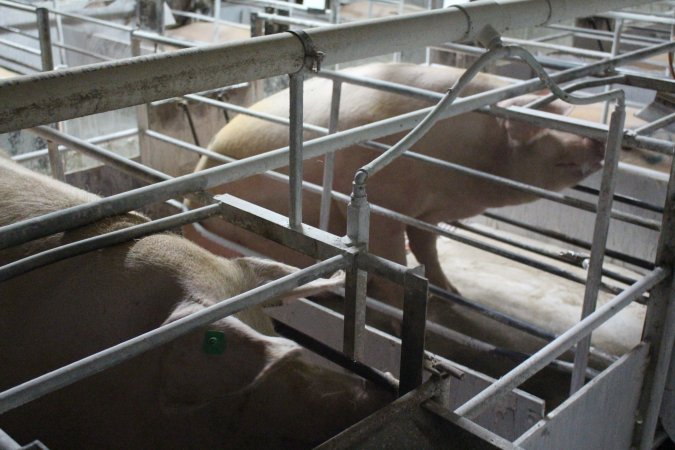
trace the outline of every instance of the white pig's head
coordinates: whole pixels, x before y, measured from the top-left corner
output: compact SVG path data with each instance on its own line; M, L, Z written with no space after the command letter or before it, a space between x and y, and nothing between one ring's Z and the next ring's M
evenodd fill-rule
M499 121L506 133L508 143L509 177L520 181L547 189L557 191L574 185L600 168L604 153L604 144L598 141L569 133L541 128L529 123L506 119ZM565 115L571 113L572 107L560 101L556 101L541 108L545 111ZM534 95L527 95L502 102L498 105L504 107L515 105L519 106L527 104L540 97Z

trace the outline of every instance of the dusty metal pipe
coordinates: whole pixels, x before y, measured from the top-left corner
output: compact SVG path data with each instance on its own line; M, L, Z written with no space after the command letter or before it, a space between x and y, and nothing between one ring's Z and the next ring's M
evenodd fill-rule
M4 132L140 104L245 81L296 72L302 67L305 55L302 46L295 37L288 34L278 34L219 45L181 50L167 54L151 55L69 69L57 74L45 74L20 77L0 83L0 132ZM313 29L307 31L315 45L326 54L323 64L328 65L460 39L472 39L489 22L497 31L545 24L613 8L619 8L639 3L635 0L569 0L563 3L555 3L544 0L485 0L468 4L460 8L452 8ZM597 66L590 66L590 71L597 70Z

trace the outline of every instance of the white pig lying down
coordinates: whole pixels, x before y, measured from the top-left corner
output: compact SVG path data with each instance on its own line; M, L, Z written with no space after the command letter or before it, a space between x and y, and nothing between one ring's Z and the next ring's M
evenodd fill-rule
M414 151L551 190L559 190L573 185L599 168L605 147L599 142L567 133L539 128L526 123L499 119L485 114L469 113L440 122L413 147ZM407 158L400 158L368 180L367 193L370 202L431 223L448 222L476 215L488 208L524 203L534 200L534 196ZM369 251L401 264L405 264L404 236L407 231L411 249L418 261L426 266L426 274L432 284L452 289L439 263L433 234L412 228L374 214L371 218ZM339 129L343 130L429 106L428 102L399 95L343 83L340 110ZM210 150L239 159L288 145L288 128L240 114L212 139ZM464 71L449 67L378 63L347 70L351 74L385 80L441 92L450 88ZM288 186L257 176L212 189L217 193L227 192L281 213L287 214ZM218 219L204 221L207 229L255 251L295 265L309 264L308 260L289 254L288 250L233 227ZM332 81L317 78L305 82L304 118L307 123L328 127ZM355 146L336 153L334 189L344 193L350 193L355 171L381 153L374 150ZM289 92L284 90L255 104L251 109L280 116L288 116ZM504 79L481 73L461 94L469 95L506 85ZM346 232L346 204L333 202L329 230L341 236ZM312 225L318 224L320 196L305 192L303 220ZM322 182L323 158L304 162L304 179L318 185ZM400 301L391 297L391 289L375 278L370 294L400 306ZM548 111L567 115L571 109L559 101L544 107ZM202 170L220 163L203 156L195 170ZM501 104L526 104L534 99L534 95L527 95ZM392 145L405 134L400 133L380 140ZM198 240L194 232L187 230L185 235ZM305 132L305 139L316 137L314 133Z
M389 394L362 379L307 363L302 348L292 341L264 333L271 330L269 319L258 309L199 328L167 344L0 416L0 427L23 444L38 438L51 449L141 449L306 448L316 445L387 403ZM229 260L215 256L177 235L157 234L124 244L113 246L51 264L0 283L0 392L6 389L250 289L296 269L267 261L248 258ZM96 196L27 170L0 157L0 226L94 200ZM147 221L140 214L129 213L0 252L0 265L57 245ZM223 333L215 349L204 348L206 331ZM314 290L311 286L294 293L297 297ZM323 279L318 288L336 284Z
M447 273L453 274L459 289L474 302L531 323L552 334L560 335L579 321L585 286L466 245L447 238L439 238L438 243L439 257ZM457 306L452 309L454 317L445 317L445 323L455 329L495 345L523 352L532 353L540 348L543 342ZM627 352L640 342L646 307L634 302L592 333L592 346L610 355L619 356ZM509 248L514 251L560 267L581 277L585 275L585 270L554 262L547 258ZM555 252L563 250L558 247L500 231L499 234L514 238ZM598 298L598 307L610 300L614 295L600 291ZM630 278L636 279L640 276L625 269L612 266L613 271L622 272ZM455 229L458 234L489 242L487 238L481 238ZM596 364L595 368L602 368L601 364Z

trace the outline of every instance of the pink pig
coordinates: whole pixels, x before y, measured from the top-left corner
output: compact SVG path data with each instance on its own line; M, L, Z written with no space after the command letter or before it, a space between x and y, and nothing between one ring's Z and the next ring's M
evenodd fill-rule
M601 167L604 151L602 143L568 133L544 129L522 122L499 119L486 114L469 113L441 121L413 147L413 151L550 190L559 190L572 186ZM525 203L535 200L533 196L496 184L406 158L400 158L368 180L367 189L369 202L430 223L449 222L474 216L489 208ZM419 262L426 266L426 273L431 283L454 290L444 274L438 259L435 235L374 214L371 217L369 250L373 253L405 265L405 236L406 232L411 250ZM427 102L400 95L343 83L338 128L342 130L391 117L429 106ZM288 145L288 128L240 114L212 139L210 150L239 159ZM347 70L350 74L374 78L441 92L450 88L464 71L455 68L404 64L373 64ZM283 214L288 214L288 187L259 175L213 189L214 193L230 193ZM269 242L217 219L210 219L203 224L211 231L260 253L298 265L309 263L284 247ZM332 81L317 78L305 82L304 121L328 128ZM349 194L355 171L378 155L378 151L358 146L336 152L334 189ZM289 90L284 90L255 104L251 109L288 118ZM504 79L481 73L461 94L466 96L509 84ZM319 195L304 192L303 222L317 226L320 208ZM333 201L329 231L341 235L346 232L346 205ZM322 182L323 158L304 161L304 180L318 184ZM385 299L391 292L384 281L375 279L371 285L371 295ZM544 107L549 112L568 114L572 108L559 101ZM529 95L501 103L523 105L536 98ZM220 164L203 156L196 171ZM392 145L406 133L400 133L379 140ZM204 243L193 230L186 230L186 236ZM305 140L317 137L315 133L305 132ZM396 298L386 298L389 303L400 304Z

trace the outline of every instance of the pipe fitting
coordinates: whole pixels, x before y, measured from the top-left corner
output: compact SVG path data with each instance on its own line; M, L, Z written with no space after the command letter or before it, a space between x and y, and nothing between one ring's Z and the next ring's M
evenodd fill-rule
M484 26L481 30L477 35L476 40L480 45L489 50L495 49L503 46L501 39L501 35L489 24Z

